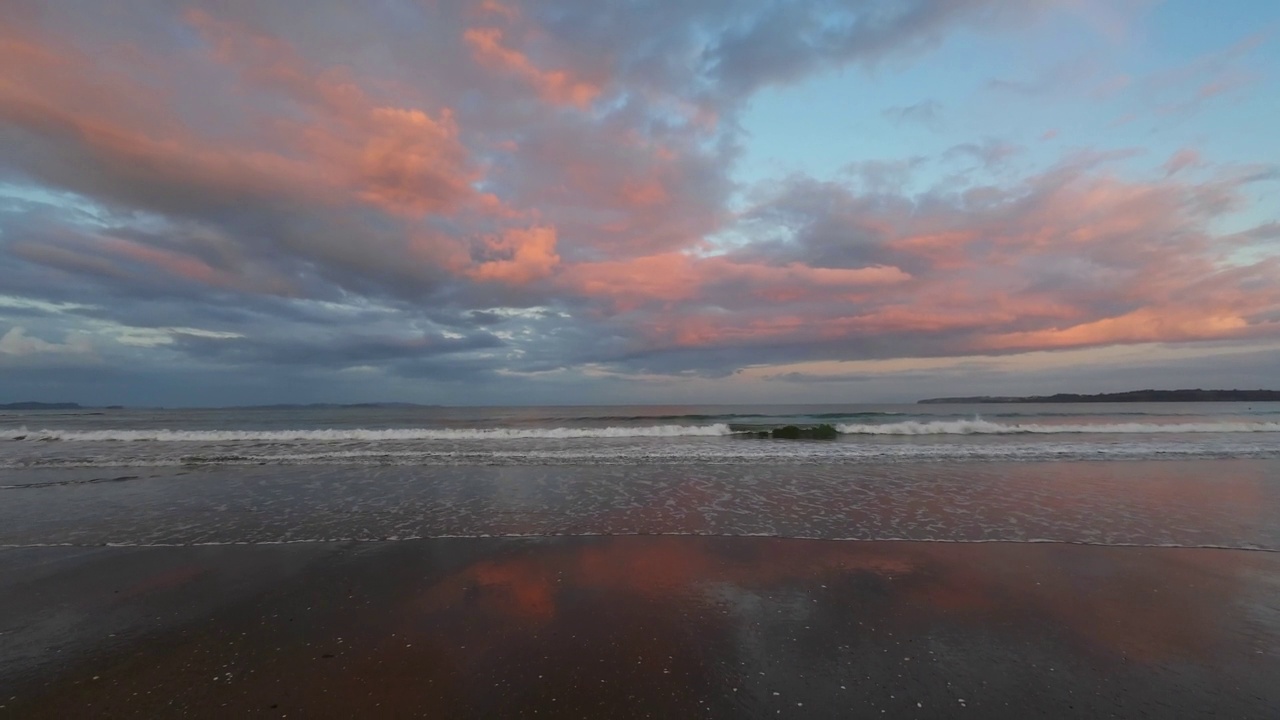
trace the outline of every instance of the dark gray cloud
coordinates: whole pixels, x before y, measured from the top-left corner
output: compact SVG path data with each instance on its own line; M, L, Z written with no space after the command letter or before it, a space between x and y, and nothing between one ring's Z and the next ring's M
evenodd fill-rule
M917 52L938 42L946 30L963 21L990 23L1005 15L1019 10L1018 4L983 0L866 0L854 3L771 3L752 19L731 28L713 44L708 58L717 84L732 92L746 95L763 85L790 82L818 68L855 62L873 64L891 55Z
M947 31L964 22L981 27L998 26L1038 12L1027 4L994 0L857 0L853 2L765 0L696 0L677 5L617 0L573 7L550 0L530 3L528 12L582 63L604 57L613 59L613 75L628 84L669 93L675 88L681 96L714 104L724 111L762 87L792 82L813 72L852 63L875 64L890 57L915 54L937 43Z

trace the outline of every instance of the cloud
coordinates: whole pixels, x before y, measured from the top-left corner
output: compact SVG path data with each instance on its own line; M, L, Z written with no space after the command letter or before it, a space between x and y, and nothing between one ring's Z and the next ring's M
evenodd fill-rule
M293 337L261 337L255 338L215 336L205 332L175 332L172 336L177 350L193 357L243 365L267 364L294 367L319 367L335 369L403 363L410 366L416 361L440 356L502 347L503 343L490 333L475 333L469 336L452 336L430 333L401 333L396 335L352 332L345 328L342 332L331 334L303 334L295 332Z
M464 39L471 48L475 59L483 65L513 74L529 83L543 100L554 103L570 105L583 109L587 108L602 91L599 87L588 82L575 80L562 70L547 71L537 68L527 56L504 45L503 30L492 27L469 28L464 34Z
M793 81L820 66L836 67L855 62L872 64L894 55L916 53L937 43L947 30L968 22L978 27L995 26L1015 15L1025 15L1036 10L1012 3L971 0L945 2L934 0L871 1L846 5L837 10L812 3L791 3L769 6L754 15L748 14L710 45L708 56L712 76L722 88L745 95L765 85Z
M1140 81L1137 90L1143 101L1158 115L1188 115L1199 111L1205 104L1233 93L1256 83L1259 78L1253 67L1252 54L1266 42L1265 33L1256 33L1245 37L1225 48L1203 54L1182 65L1152 73ZM1191 94L1187 93L1187 87L1195 87Z
M1012 79L1006 78L992 78L987 81L986 88L995 93L1033 98L1049 96L1067 89L1079 88L1091 84L1102 70L1095 60L1084 59L1058 63L1034 71L1029 78ZM1113 77L1102 81L1102 90L1095 88L1092 92L1106 94L1113 91L1125 81Z
M967 158L977 160L985 170L991 171L1000 169L1012 159L1024 153L1026 149L1019 145L994 138L985 138L979 142L962 143L951 147L944 154L944 158L948 159Z
M1197 167L1203 164L1200 153L1194 149L1190 148L1183 148L1174 153L1166 162L1163 166L1167 177L1178 173L1184 169Z
M931 129L938 129L941 125L943 105L935 100L925 100L908 106L892 106L881 112L884 117L896 125L901 125L909 123L917 123Z
M787 241L763 241L709 262L674 255L597 268L599 283L582 290L616 300L626 297L622 310L644 311L647 348L619 361L647 368L668 366L652 360L661 349L671 351L670 359L698 366L699 359L675 349L705 348L705 368L726 361L715 349L736 349L760 362L1009 352L1138 342L1203 340L1275 336L1280 295L1264 281L1277 268L1274 257L1250 264L1230 263L1208 229L1214 219L1227 212L1240 185L1129 183L1075 166L1063 166L1008 187L981 187L959 195L865 196L841 184L796 178L779 186L775 194L751 211L757 220L789 223ZM824 284L814 275L825 265L838 263L856 274L893 267L893 282ZM786 278L786 268L807 270ZM769 267L770 272L752 273L752 267Z
M526 230L518 229L507 231L503 236L487 238L482 242L482 252L486 257L470 271L471 277L484 281L504 282L521 285L548 276L553 272L560 261L555 249L557 240L555 230L547 227L537 227Z
M1280 317L1274 285L1274 238L1265 225L1218 235L1248 205L1251 185L1276 177L1272 165L1231 166L1184 148L1148 176L1119 175L1117 158L1142 163L1139 149L1077 148L1054 163L1004 138L948 139L949 149L885 159L851 158L838 180L795 175L744 186L737 172L747 142L742 113L759 91L851 66L884 72L913 61L962 27L988 33L1028 22L1052 5L979 0L865 0L853 3L696 0L686 3L381 3L357 11L336 6L228 5L191 10L145 0L117 9L58 1L13 16L0 31L0 62L10 69L0 87L0 270L9 307L0 302L0 321L40 331L8 330L6 358L74 355L86 336L102 363L154 371L172 364L229 381L233 369L279 379L291 367L346 388L405 380L556 376L567 385L585 378L726 378L745 366L811 360L943 356L1164 341L1211 342L1274 337ZM1187 71L1188 86L1211 95L1244 51ZM927 100L882 111L891 122L938 125L943 106ZM932 186L930 171L965 169ZM1073 82L1088 86L1098 73L1086 67Z
M63 343L47 341L27 334L27 330L21 326L13 326L0 336L0 362L6 365L60 363L70 361L91 361L94 356L94 350L87 337L79 334L68 335Z

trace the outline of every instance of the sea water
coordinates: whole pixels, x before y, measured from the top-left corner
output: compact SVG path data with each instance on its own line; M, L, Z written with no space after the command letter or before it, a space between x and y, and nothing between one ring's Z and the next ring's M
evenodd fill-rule
M448 536L636 534L758 535L808 538L1037 542L1233 547L1280 551L1280 403L525 407L467 408L397 406L38 411L0 411L0 546L367 541ZM830 424L840 432L835 440L787 440L759 437L780 426Z

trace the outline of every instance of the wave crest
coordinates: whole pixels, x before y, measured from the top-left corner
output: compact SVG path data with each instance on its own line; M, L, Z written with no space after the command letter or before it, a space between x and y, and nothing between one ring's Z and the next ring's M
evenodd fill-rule
M726 423L706 425L662 425L627 427L580 428L568 427L540 428L439 428L268 430L127 430L119 429L84 431L46 429L35 431L18 430L13 439L31 441L100 441L207 442L372 441L532 439L620 438L637 437L726 436L734 433Z

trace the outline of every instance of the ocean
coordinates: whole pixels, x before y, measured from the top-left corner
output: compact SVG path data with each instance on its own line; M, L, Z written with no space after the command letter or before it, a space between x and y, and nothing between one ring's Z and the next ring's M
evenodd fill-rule
M707 535L955 542L1043 542L1280 550L1280 403L662 406L461 408L404 406L0 411L0 546L124 546L379 541L432 537L611 535ZM782 440L758 436L780 426L830 424L840 432L834 440Z

